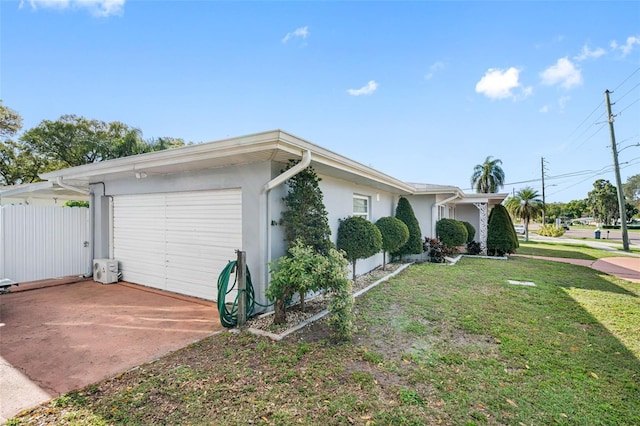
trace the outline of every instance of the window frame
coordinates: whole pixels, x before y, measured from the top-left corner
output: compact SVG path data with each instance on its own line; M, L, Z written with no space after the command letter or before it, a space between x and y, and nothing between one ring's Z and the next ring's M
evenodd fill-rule
M352 201L352 215L362 217L369 220L371 211L371 197L359 194L353 194ZM355 202L357 200L363 200L364 204L365 212L357 212Z

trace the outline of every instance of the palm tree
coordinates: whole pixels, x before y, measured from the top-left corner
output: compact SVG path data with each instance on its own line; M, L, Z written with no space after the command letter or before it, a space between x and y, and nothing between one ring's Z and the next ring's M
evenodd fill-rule
M471 179L471 183L477 193L494 193L504 186L505 174L500 165L502 161L498 159L492 160L493 156L488 156L485 160L483 164L479 164L474 167L474 171Z
M525 234L525 241L528 241L528 227L530 219L537 217L542 212L543 206L539 193L529 186L525 188L517 191L513 197L509 197L505 202L505 206L513 216L524 220Z

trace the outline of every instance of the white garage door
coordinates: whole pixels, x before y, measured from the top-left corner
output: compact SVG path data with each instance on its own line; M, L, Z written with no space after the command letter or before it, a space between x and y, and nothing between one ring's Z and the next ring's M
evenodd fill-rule
M177 293L213 300L217 298L217 278L228 261L236 258L235 249L242 249L241 189L183 192L114 196L113 225L114 258L119 261L123 280Z

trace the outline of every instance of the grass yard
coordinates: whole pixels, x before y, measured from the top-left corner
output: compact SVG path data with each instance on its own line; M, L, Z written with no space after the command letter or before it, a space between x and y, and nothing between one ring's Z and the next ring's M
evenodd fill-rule
M9 424L224 424L422 425L545 424L589 425L640 424L640 285L602 275L588 268L527 258L517 258L506 261L464 258L454 267L432 264L415 265L359 298L356 304L358 332L352 344L334 345L328 342L325 322L317 322L279 343L245 333L222 333L117 377L63 397L12 420ZM507 284L507 279L535 282L535 287Z
M570 258L592 260L609 257L621 257L620 253L613 252L591 247L587 245L579 244L572 244L564 243L528 241L520 240L519 242L520 246L517 250L517 254L542 256L562 258Z

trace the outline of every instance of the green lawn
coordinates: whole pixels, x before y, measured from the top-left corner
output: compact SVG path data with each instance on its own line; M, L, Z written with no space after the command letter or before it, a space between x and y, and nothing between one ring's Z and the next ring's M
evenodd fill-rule
M588 245L548 242L543 242L531 241L527 242L520 240L520 246L517 250L517 254L543 256L565 258L570 258L592 260L608 257L620 257L621 254L587 246Z
M236 334L225 332L105 382L63 397L9 422L13 424L221 424L426 425L541 424L589 425L640 424L640 285L605 276L585 267L519 257L506 261L465 258L453 266L422 264L413 266L357 299L356 308L358 332L352 344L335 345L320 337L326 329L321 322L278 343L246 333ZM508 279L535 283L535 287L508 284Z

